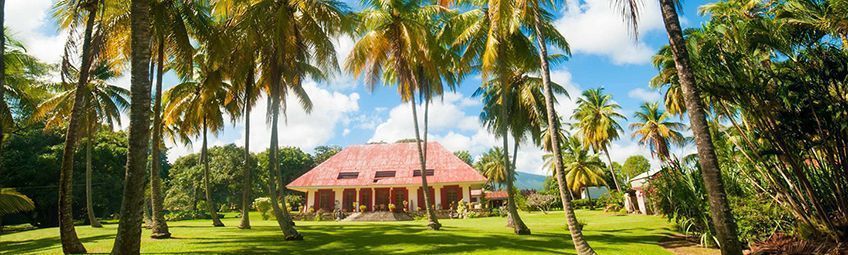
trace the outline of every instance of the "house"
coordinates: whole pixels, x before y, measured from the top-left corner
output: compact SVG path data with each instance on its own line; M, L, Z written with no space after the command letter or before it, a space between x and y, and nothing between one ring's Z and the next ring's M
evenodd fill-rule
M303 175L285 186L289 189L306 193L306 207L316 210L332 211L338 209L345 211L358 211L358 206L363 205L370 211L386 211L392 203L397 211L409 210L414 211L424 208L424 195L421 189L421 167L416 143L395 143L393 144L373 144L349 146ZM472 198L472 191L481 189L487 179L437 142L428 142L427 147L427 164L425 172L429 188L429 199L435 208L446 210L459 201L476 202L477 197Z
M628 192L627 195L629 199L625 199L625 208L628 208L629 212L637 211L643 214L649 215L653 213L650 206L650 201L646 194L646 190L649 186L650 182L648 182L662 170L659 169L652 169L648 171L631 178L630 182L632 191ZM629 205L632 201L636 201L633 205Z

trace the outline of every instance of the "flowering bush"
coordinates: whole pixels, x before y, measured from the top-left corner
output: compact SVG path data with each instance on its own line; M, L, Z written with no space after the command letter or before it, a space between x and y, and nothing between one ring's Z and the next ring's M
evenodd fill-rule
M360 205L359 208L360 212L364 212L367 211L367 206L365 205Z
M388 203L388 207L389 211L395 211L396 207L394 203L390 203L389 205Z

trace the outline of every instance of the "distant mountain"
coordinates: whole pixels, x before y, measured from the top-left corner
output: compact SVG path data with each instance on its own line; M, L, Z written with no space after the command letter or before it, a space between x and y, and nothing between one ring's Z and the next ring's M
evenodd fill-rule
M518 171L515 184L516 188L523 190L523 189L542 190L543 188L544 181L546 178L546 176L527 173Z

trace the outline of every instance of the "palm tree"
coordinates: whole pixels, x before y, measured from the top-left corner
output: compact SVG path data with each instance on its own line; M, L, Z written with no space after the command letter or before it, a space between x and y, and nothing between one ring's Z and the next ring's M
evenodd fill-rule
M64 144L60 174L59 197L60 235L64 253L86 253L85 248L79 240L73 224L72 203L73 156L76 145L78 132L81 121L86 93L75 93ZM95 54L92 49L94 28L97 15L103 4L101 0L66 0L58 2L54 5L55 15L60 21L60 27L68 30L71 34L75 33L84 15L85 17L82 42L81 64L78 69L79 71L76 91L84 91L88 82L91 67ZM71 36L66 45L65 54L62 65L63 83L65 74L71 69L69 60L68 52L75 50L76 46L75 36Z
M631 123L630 127L633 131L632 138L639 138L639 143L643 145L647 145L653 156L659 157L660 161L667 162L670 160L670 145L682 146L687 142L681 131L687 127L684 124L670 120L671 116L666 112L660 109L658 103L649 103L645 102L641 107L639 112L634 113L634 116L638 122Z
M621 189L612 166L612 163L608 148L611 142L619 138L619 131L624 132L617 120L618 119L626 119L623 115L618 112L621 108L617 103L612 102L612 96L603 92L603 88L585 90L582 97L578 99L578 107L574 110L573 118L577 121L576 126L584 144L590 146L595 152L603 151L608 159L610 176L612 177L617 191L621 192Z
M5 0L0 0L0 102L0 108L5 109L9 108L5 101L5 57L6 41L5 26ZM4 127L7 122L0 118L0 155L2 155L2 143L5 133L5 129ZM3 167L1 162L0 165L0 173L2 173ZM7 116L4 113L3 117Z
M605 168L605 164L600 159L598 155L590 152L589 147L582 144L580 140L576 137L571 137L567 139L566 147L563 150L563 160L565 163L565 173L569 189L572 194L581 192L585 188L600 185L607 185L604 179L603 169ZM555 163L553 158L554 154L547 154L544 156L545 164L552 172L555 171Z
M129 95L129 91L118 86L106 83L119 75L104 62L99 62L92 71L90 82L83 90L79 90L76 86L65 83L56 84L57 94L38 105L32 117L33 119L45 121L45 128L60 128L65 122L72 110L73 100L76 96L77 92L86 93L83 97L84 101L83 115L81 121L84 127L82 137L87 138L85 145L85 153L86 169L85 173L86 209L90 225L97 228L102 227L94 215L92 197L92 167L91 150L98 127L104 124L111 129L114 124L120 124L120 114L125 112L130 103L126 100Z
M0 216L6 215L14 213L22 212L34 210L34 204L32 200L26 196L18 192L12 188L0 188Z
M47 89L38 78L48 74L51 69L49 65L41 62L35 57L28 54L27 50L21 42L10 36L7 32L3 40L6 47L3 53L2 60L4 67L4 72L3 88L0 88L3 92L3 99L0 103L0 120L3 130L2 132L11 133L15 127L15 118L22 120L30 117L39 103L51 95Z
M236 26L229 29L230 34L228 38L233 46L230 50L231 64L228 70L234 92L229 95L239 97L243 105L243 111L238 115L244 117L245 133L244 155L245 159L244 171L245 175L242 186L241 220L238 229L251 229L249 216L253 178L250 161L251 157L250 150L250 113L259 98L261 87L256 85L257 61L261 45L256 44L260 35L257 31L244 26L237 26L245 16L245 12L250 8L250 2L244 1L236 1L222 0L215 3L214 15L231 22Z
M140 253L141 219L144 191L144 175L147 163L150 132L151 81L149 74L151 37L149 1L141 0L131 0L131 80L131 102L130 111L129 142L126 174L124 182L124 190L120 213L120 222L111 254L136 254Z
M549 19L550 16L542 6L538 0L523 0L516 3L521 10L525 10L524 16L528 16L532 21L532 30L535 36L538 49L542 81L544 89L546 117L547 121L546 126L548 139L543 147L548 147L554 156L553 161L557 183L560 191L560 195L567 223L575 249L579 255L591 255L595 253L582 234L582 228L578 227L578 222L571 205L572 196L564 190L567 185L564 173L564 166L562 160L560 146L560 140L562 136L560 129L560 119L556 114L554 107L555 99L553 90L551 85L547 46L550 44L558 46L567 53L571 53L564 39L559 45L556 37L552 40L545 31L550 31L551 25ZM553 2L544 1L547 3L555 3Z
M498 187L502 185L506 182L508 174L502 160L503 156L503 150L499 147L493 147L481 156L480 160L476 162L475 167L483 175L486 177L489 184L494 187Z
M679 2L672 0L659 0L663 20L669 39L669 43L677 71L680 85L690 122L690 126L695 138L703 178L710 202L710 215L716 229L716 235L723 254L742 254L742 248L738 238L737 227L732 214L722 180L722 176L706 118L706 112L695 78L695 74L689 58L689 54L680 24L677 11ZM638 35L639 6L643 6L639 0L616 1L615 2L618 6L625 22L631 27L634 34Z
M224 226L217 214L209 181L211 177L209 167L207 136L210 130L214 135L223 129L225 124L224 115L228 114L232 116L238 113L240 106L238 101L227 100L228 94L231 90L231 85L225 81L226 77L221 63L217 59L224 59L215 54L214 50L210 52L209 47L215 47L214 44L201 49L194 61L196 68L194 72L195 77L188 79L165 92L163 99L166 103L163 122L168 126L175 126L179 132L189 136L202 136L201 159L203 166L203 171L207 210L212 218L213 226L218 227Z
M345 4L335 1L290 1L262 0L256 2L247 9L238 25L251 32L258 46L260 64L258 85L268 93L271 129L269 181L269 192L275 217L283 233L286 240L302 240L302 236L294 227L285 203L278 203L276 199L285 197L284 180L279 176L278 141L278 125L280 114L284 114L289 100L289 95L293 95L307 112L311 112L312 104L302 84L305 79L309 78L316 81L326 80L329 71L338 71L335 48L332 43L332 38L350 32L355 23L350 12Z
M163 134L162 111L162 91L165 59L174 56L175 60L172 64L182 73L190 73L194 49L190 42L189 32L197 26L203 25L203 22L187 22L188 19L204 21L197 18L196 3L177 1L151 1L151 7L154 17L152 21L153 44L156 48L155 62L156 70L156 83L154 91L153 118L151 151L152 159L150 176L151 237L157 239L169 238L171 234L163 214L163 202L160 173L161 166L158 159L161 152Z
M840 38L844 50L848 45L848 7L845 3L838 1L795 0L785 2L783 6L783 11L779 16L790 24L823 32Z
M358 77L364 73L371 89L382 78L384 84L396 84L402 101L411 103L416 143L419 154L420 171L425 172L426 162L421 141L415 98L416 92L427 91L419 80L427 77L419 77L422 72L416 71L419 67L433 66L433 55L426 54L426 46L431 45L426 19L445 10L440 6L421 6L418 1L384 1L368 1L366 8L360 15L362 19L360 30L362 37L356 43L345 64L346 69ZM429 200L424 199L429 221L428 226L434 230L440 229L441 225L438 221ZM425 199L429 191L426 174L421 174L422 188Z

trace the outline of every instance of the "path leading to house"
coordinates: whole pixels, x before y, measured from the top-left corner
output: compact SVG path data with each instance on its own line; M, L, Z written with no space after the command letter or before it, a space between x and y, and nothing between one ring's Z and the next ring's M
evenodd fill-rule
M234 214L227 214L223 220L227 227L214 229L209 220L200 220L169 222L169 226L174 238L165 240L155 240L148 238L150 230L143 230L142 253L235 253L330 254L510 254L574 254L562 212L552 212L546 215L538 213L522 213L522 217L534 233L530 236L516 236L505 225L505 218L496 217L472 219L442 220L442 231L428 231L424 221L374 222L297 221L297 227L306 239L301 242L284 242L274 220L262 221L258 214L252 217L253 230L237 230L238 220ZM639 215L617 216L598 211L577 211L578 218L585 223L584 235L599 254L613 254L632 255L643 254L670 255L674 254L660 246L660 241L671 234L669 223L660 217ZM61 252L58 229L50 228L0 235L0 254L57 254ZM88 251L97 253L110 251L117 225L110 224L101 229L94 229L87 226L77 226L77 232Z

